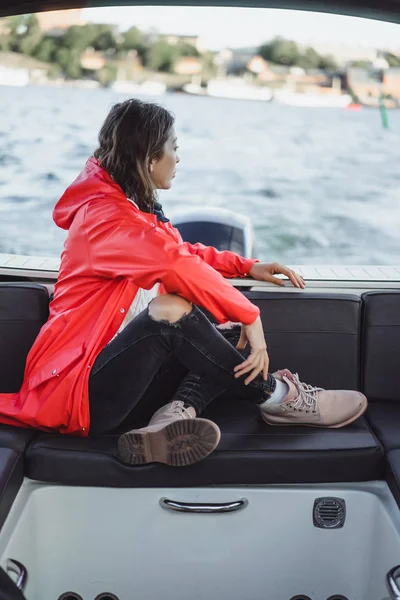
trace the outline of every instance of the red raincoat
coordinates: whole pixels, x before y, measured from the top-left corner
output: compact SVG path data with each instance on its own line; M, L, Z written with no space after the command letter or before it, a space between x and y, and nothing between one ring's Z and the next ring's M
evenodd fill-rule
M58 226L68 231L48 320L41 329L27 357L23 383L19 393L0 395L0 422L21 427L30 427L84 436L88 435L90 423L88 392L88 382L91 366L102 349L113 337L119 328L139 288L150 289L155 283L160 282L160 293L176 293L206 308L221 322L233 321L251 324L260 311L224 278L245 276L255 261L245 259L232 252L221 251L199 244L184 243L178 231L169 223L158 221L155 215L141 211L128 201L121 189L92 156L82 172L65 192L54 209L53 218Z

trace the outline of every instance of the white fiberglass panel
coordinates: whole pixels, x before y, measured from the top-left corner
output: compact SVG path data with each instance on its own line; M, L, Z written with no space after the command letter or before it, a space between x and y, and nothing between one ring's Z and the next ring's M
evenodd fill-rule
M0 535L0 563L4 566L6 558L14 558L25 564L30 575L25 593L28 600L56 600L63 592L72 591L81 595L84 600L93 600L100 592L113 592L121 600L208 600L212 599L247 600L288 600L297 594L306 594L313 600L326 600L330 595L341 594L352 600L382 600L385 596L385 575L389 569L400 562L399 512L383 483L368 491L351 487L298 486L243 488L141 489L75 488L34 484L27 482ZM312 511L315 499L324 496L336 496L346 501L346 521L343 528L330 530L317 529L313 524ZM161 497L188 503L219 503L248 498L247 508L227 514L191 514L164 510L159 503Z

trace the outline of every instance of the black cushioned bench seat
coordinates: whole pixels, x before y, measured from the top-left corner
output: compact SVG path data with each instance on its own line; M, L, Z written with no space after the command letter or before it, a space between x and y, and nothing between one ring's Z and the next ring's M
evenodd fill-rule
M23 454L28 444L31 440L34 437L39 433L33 429L27 429L0 424L0 447L8 448L17 451Z
M386 477L388 484L397 503L400 508L400 449L396 449L391 451L387 454L385 459L386 463Z
M0 392L10 393L18 391L23 379L26 357L41 327L46 321L48 314L48 292L46 287L31 283L0 283ZM0 424L0 527L2 526L21 485L24 477L24 453L29 442L36 434L35 430L12 427Z
M47 482L86 486L138 487L175 487L217 485L310 483L375 480L382 477L383 465L383 450L370 430L364 418L343 429L323 429L303 427L274 427L266 425L260 418L258 408L243 401L232 401L224 400L208 409L204 416L214 419L222 429L222 438L218 449L203 462L184 468L172 468L162 465L131 466L123 464L116 455L116 436L109 435L98 439L86 439L47 434L40 434L29 446L26 456L26 473L29 478Z
M400 447L400 389L399 384L400 362L400 290L370 291L363 295L363 329L362 352L362 390L369 400L368 419L372 428L387 451Z
M22 383L26 358L30 349L42 326L48 318L49 306L49 298L47 289L43 286L32 283L0 283L0 393L7 393L18 392Z
M384 447L386 451L400 448L400 402L382 401L370 401L367 414L368 420L372 429Z
M270 357L270 371L286 368L299 373L300 380L327 389L360 389L360 348L362 303L360 297L353 294L298 292L285 293L281 292L261 292L253 291L245 294L253 303L259 306Z
M32 479L75 485L134 487L223 485L360 481L381 478L383 469L383 450L363 418L343 429L324 429L297 427L270 427L261 420L258 408L245 402L226 400L212 403L205 415L219 423L223 436L217 451L201 463L186 468L174 469L159 465L133 467L123 464L116 456L116 436L105 436L99 439L85 439L15 430L0 427L0 446L5 448L3 470L6 478L15 458L15 472L19 474L18 482L22 481L22 454L28 442L24 460L25 474ZM312 294L269 292L249 292L249 298L260 307L271 359L271 370L286 367L299 372L301 380L323 387L358 389L360 384L360 345L362 304L360 297L349 294ZM48 313L48 294L46 288L33 284L0 284L0 391L16 391L21 384L26 356Z
M22 454L9 448L0 447L0 528L1 528L7 516L23 480L24 472L24 463Z
M0 425L0 529L6 518L14 500L22 483L24 475L24 453L29 442L37 433L33 430L23 429Z

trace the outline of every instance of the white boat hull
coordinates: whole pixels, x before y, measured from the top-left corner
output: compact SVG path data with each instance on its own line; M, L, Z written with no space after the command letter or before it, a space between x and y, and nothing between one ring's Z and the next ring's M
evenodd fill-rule
M241 80L235 81L228 81L210 80L207 87L208 95L213 97L224 98L247 100L270 101L272 98L272 93L269 88L260 86L259 87L246 84L246 83Z
M183 85L183 91L189 94L196 95L207 95L207 90L201 86L197 84L193 83L190 83Z
M147 81L140 84L135 84L134 82L126 81L115 81L111 86L112 90L117 93L131 95L137 95L158 96L163 95L166 91L166 86L164 83L152 81Z
M88 600L103 592L113 593L121 600L133 599L198 600L220 599L239 600L288 600L299 593L318 600L341 594L352 600L382 600L385 596L385 575L400 559L400 514L385 483L288 486L272 486L227 488L147 489L85 488L40 484L27 480L23 485L0 535L0 563L4 568L8 557L23 563L29 572L25 595L29 600L56 600L65 591L74 592ZM312 513L315 499L323 496L339 497L346 502L346 520L342 528L329 530L314 527ZM249 505L236 512L221 514L190 514L166 510L159 505L162 497L189 503L224 503L246 498Z
M352 101L352 97L347 94L330 94L308 93L299 93L283 90L277 90L274 94L274 100L280 103L293 106L312 107L333 107L344 108L350 105Z
M24 69L14 69L6 67L0 65L0 85L10 86L23 87L29 84L30 80L29 72Z

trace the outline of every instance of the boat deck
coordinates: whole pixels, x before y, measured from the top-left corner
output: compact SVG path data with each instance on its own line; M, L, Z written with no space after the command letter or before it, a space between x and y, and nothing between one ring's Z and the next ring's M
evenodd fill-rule
M382 289L400 289L400 266L376 265L290 265L290 267L302 275L306 281L308 289L348 289L359 290ZM23 277L42 282L54 282L57 278L60 262L60 258L9 254L0 254L0 277L15 278ZM267 282L259 282L255 284L254 279L231 279L232 285L257 289L267 289L282 290L283 289ZM296 290L289 281L285 281L286 290Z

